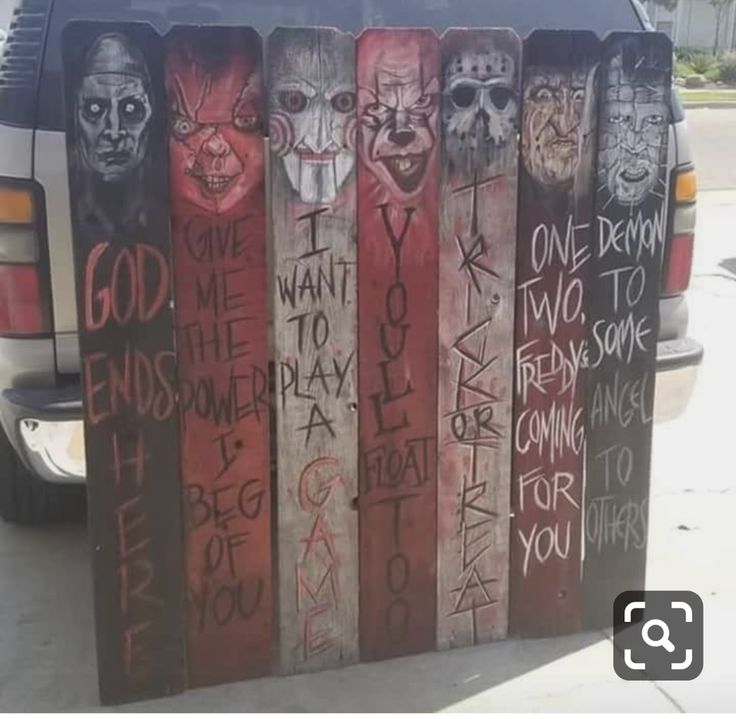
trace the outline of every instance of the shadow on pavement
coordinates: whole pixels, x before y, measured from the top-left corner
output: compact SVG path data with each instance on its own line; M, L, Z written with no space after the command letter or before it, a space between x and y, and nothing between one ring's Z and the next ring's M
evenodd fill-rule
M86 531L81 525L26 529L0 524L0 711L35 711L94 710L99 708L94 647L91 582ZM539 640L513 640L473 648L427 654L362 665L316 674L267 678L188 692L179 696L127 706L131 709L158 711L342 711L349 712L390 711L436 711L452 705L603 640L600 632Z

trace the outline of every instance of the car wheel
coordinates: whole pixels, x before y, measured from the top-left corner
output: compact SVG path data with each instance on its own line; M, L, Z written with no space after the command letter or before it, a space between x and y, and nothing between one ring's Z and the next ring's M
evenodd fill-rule
M32 525L77 520L84 518L86 502L86 494L84 486L56 484L41 480L28 470L16 453L2 428L0 428L0 517L7 522L22 525Z

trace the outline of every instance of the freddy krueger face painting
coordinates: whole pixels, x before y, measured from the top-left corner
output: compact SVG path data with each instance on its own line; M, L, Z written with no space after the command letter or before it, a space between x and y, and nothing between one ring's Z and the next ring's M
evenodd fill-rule
M353 56L353 41L351 36L315 30L289 30L287 34L274 34L269 41L269 78L270 108L269 131L272 150L280 157L292 188L304 203L332 203L347 180L355 164L355 110L356 104L354 63L345 60Z
M171 43L167 60L166 77L169 101L170 169L172 188L175 194L210 212L224 213L229 211L263 180L264 154L261 126L261 76L260 69L241 33L233 31L224 43L222 34L209 35L200 29L192 37L183 33Z
M582 69L564 72L538 67L530 70L525 84L522 141L522 158L527 172L541 185L563 188L573 183L579 160L583 139L584 114L586 107L586 90L587 72Z
M660 177L663 149L667 138L668 114L665 74L661 69L652 68L643 57L628 57L623 51L614 56L605 69L599 152L599 180L620 205L637 205L644 201L649 194L658 191L662 194L664 182Z
M483 50L460 52L451 57L444 70L445 85L442 122L445 129L445 146L449 158L455 166L469 172L476 167L482 168L494 161L497 151L504 147L517 129L518 100L515 89L515 63L512 57L504 51L487 49Z
M437 76L428 76L423 69L420 48L412 41L408 46L384 49L377 54L372 86L358 89L363 97L359 149L364 162L385 188L400 196L410 196L421 189L427 165L436 147L437 139L433 130L438 110L439 83Z
M152 108L149 74L142 53L122 34L107 34L99 37L90 48L84 60L81 81L76 93L77 144L82 166L103 183L116 183L124 180L141 165L146 155Z

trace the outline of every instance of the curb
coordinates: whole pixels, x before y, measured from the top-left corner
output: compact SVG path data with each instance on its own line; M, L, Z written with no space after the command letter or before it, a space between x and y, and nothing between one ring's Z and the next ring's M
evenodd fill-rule
M736 100L726 100L724 101L683 101L683 107L686 109L732 109L736 108Z

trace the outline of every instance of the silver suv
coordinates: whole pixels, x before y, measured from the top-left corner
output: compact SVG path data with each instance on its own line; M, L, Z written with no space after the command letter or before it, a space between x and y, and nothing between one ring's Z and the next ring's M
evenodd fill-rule
M62 0L16 0L0 64L0 422L0 514L5 520L27 523L70 517L81 509L85 476L76 310L63 117L61 30L71 18L151 22L162 34L176 23L253 25L265 36L277 25L327 25L357 32L364 26L399 25L432 26L439 32L451 26L512 26L522 37L535 28L591 29L603 37L610 31L651 29L637 0L371 0ZM684 293L689 282L695 219L695 177L688 149L683 111L675 95L670 154L669 228L660 302L661 325L658 358L658 401L671 416L686 401L694 370L703 355L699 345L686 337L687 307Z

